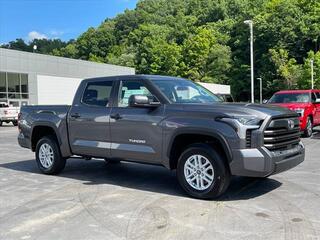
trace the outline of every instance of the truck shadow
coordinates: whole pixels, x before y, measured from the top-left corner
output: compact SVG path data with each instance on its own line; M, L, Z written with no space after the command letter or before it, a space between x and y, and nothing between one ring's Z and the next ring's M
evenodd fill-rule
M107 164L102 160L93 160L87 161L76 159L69 159L65 169L61 174L56 176L59 177L80 180L86 185L107 184L146 191L161 193L182 197L187 197L187 195L180 187L177 180L175 171L170 171L162 167L140 164L122 162L117 164ZM227 191L218 201L225 201L244 200L254 198L265 194L281 186L281 183L276 180L270 178L262 179L243 177L233 177L229 188ZM37 168L35 160L26 160L22 161L0 164L0 168L5 168L17 171L32 173L41 174Z

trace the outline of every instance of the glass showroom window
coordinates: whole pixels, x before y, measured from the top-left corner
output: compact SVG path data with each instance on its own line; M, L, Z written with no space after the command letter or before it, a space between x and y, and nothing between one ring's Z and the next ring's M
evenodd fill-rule
M6 80L6 73L4 72L0 72L0 102L6 102L7 100L7 95Z
M28 74L18 73L0 72L0 101L8 102L11 98L13 101L18 100L23 100L28 99L29 95L28 88ZM18 103L20 102L15 102Z

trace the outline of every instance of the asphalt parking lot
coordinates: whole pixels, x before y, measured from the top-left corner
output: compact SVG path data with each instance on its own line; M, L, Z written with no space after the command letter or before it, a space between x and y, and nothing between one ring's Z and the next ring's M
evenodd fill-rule
M69 160L63 173L58 176L48 176L39 173L32 152L19 147L16 140L17 129L8 124L0 128L0 240L16 239L164 239L306 239L320 239L320 131L317 131L311 139L303 139L306 146L306 160L301 165L287 172L264 179L256 179L236 177L232 180L231 186L223 198L216 201L195 200L187 197L178 185L175 174L161 167L127 163L106 165L104 161L95 160L87 161L76 159Z

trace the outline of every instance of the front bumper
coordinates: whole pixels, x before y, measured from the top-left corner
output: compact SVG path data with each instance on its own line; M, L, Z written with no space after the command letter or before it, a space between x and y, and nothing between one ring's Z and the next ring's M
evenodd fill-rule
M242 176L259 177L264 177L282 172L292 168L304 161L305 155L305 150L304 146L301 141L295 148L289 150L281 151L270 151L264 147L249 149L238 149L233 151L233 160L230 164L230 168L232 175Z
M11 116L3 116L3 118L2 116L0 120L3 121L16 121L19 119L17 117Z

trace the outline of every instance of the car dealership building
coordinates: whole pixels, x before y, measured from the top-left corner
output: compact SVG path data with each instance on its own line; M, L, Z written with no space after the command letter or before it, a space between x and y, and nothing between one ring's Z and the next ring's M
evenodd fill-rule
M71 104L76 90L81 80L86 78L106 76L123 75L130 75L135 74L135 69L131 68L113 65L66 58L34 53L6 49L0 48L0 102L7 102L12 105L19 106L29 104Z

